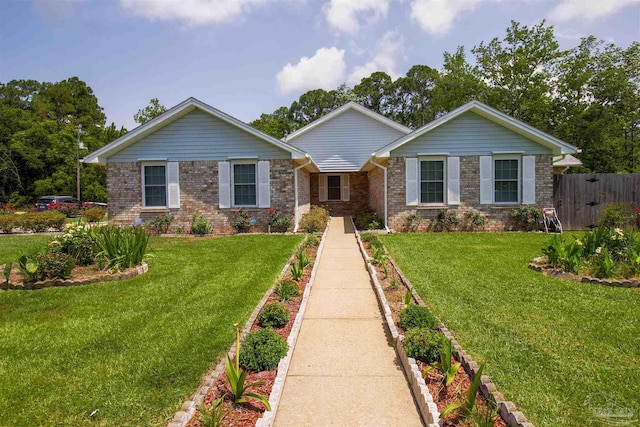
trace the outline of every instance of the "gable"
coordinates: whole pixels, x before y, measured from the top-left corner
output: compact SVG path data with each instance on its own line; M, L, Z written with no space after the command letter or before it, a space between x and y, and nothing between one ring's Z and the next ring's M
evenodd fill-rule
M207 160L226 160L231 157L257 157L261 159L282 159L291 158L291 153L268 142L200 109L195 109L190 112L112 155L108 158L108 162L131 162L143 159L168 159L174 161Z
M471 111L467 111L439 126L390 151L391 157L410 157L418 154L439 153L437 154L447 153L452 156L475 155L491 155L496 152L521 152L525 154L551 154L552 150L544 146Z
M400 130L353 109L348 109L340 114L292 138L287 140L288 143L310 154L322 172L358 171L375 150L407 134Z

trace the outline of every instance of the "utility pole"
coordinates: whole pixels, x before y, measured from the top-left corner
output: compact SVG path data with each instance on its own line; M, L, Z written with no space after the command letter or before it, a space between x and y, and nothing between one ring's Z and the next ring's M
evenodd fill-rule
M80 137L82 126L80 123L78 126L77 142L76 149L76 173L77 194L76 192L78 201L80 201L81 194L80 193L80 160L79 156L80 144Z

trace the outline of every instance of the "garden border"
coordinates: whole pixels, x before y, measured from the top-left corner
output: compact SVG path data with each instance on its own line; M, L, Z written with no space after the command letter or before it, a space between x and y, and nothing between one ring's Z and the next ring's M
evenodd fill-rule
M437 408L414 359L407 357L402 344L402 336L398 331L391 316L391 311L379 281L374 267L370 262L359 233L356 228L356 235L362 255L366 263L375 287L379 303L383 309L387 325L393 337L397 354L402 363L407 377L410 381L411 388L422 415L429 427L438 426L440 422ZM529 422L523 413L517 410L516 405L512 402L506 401L488 375L482 375L481 380L480 391L485 399L494 401L501 417L508 425L520 427L536 427L533 423ZM466 373L473 379L478 372L479 366L464 350L443 322L439 320L439 329L453 344L455 357L461 362ZM403 284L412 295L419 306L427 306L408 279L404 275L385 247L384 248L390 262Z
M0 289L7 290L35 290L54 287L60 287L84 285L110 281L131 279L148 271L148 264L143 261L140 265L131 267L123 271L111 274L110 272L105 275L80 279L48 279L31 283L26 283L18 285L3 283L0 285Z
M279 362L277 375L269 397L269 402L272 407L272 411L264 411L262 418L257 419L256 426L268 427L272 425L284 384L286 373L281 377L280 373L281 367L288 371L288 369L304 312L306 308L306 302L315 277L315 272L319 263L319 259L324 243L328 227L327 223L316 257L309 282L307 283L300 307L287 340L289 347L287 355ZM221 354L215 368L204 376L199 386L189 399L183 402L180 408L168 422L167 427L186 427L195 415L199 403L204 402L205 398L214 387L218 379L224 373L227 354L233 359L236 354L236 345L234 341L227 352ZM241 332L241 340L249 332L262 309L274 291L274 283L265 293L246 322ZM279 280L286 274L295 258L295 249L278 276ZM270 418L262 424L261 419ZM300 244L304 243L304 239Z
M568 280L585 283L591 283L605 285L614 287L635 288L640 288L640 279L626 279L604 278L602 279L589 276L580 276L572 273L566 272L561 269L552 267L547 261L543 260L547 257L536 257L529 265L530 269L544 274L550 277L559 277Z

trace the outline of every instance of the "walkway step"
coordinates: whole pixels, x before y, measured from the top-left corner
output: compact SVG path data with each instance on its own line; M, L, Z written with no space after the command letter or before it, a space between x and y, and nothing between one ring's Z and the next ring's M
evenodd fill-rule
M422 426L421 420L403 372L388 337L366 266L360 254L349 218L333 217L331 221L306 309L274 422L275 427L302 426Z

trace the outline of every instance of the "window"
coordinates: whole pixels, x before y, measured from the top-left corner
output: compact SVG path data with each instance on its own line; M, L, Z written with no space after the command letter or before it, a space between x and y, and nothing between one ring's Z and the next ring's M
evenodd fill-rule
M422 160L420 163L420 204L444 204L444 183L445 177L444 160Z
M145 207L167 207L167 192L166 169L166 165L162 164L148 164L143 166L143 199Z
M494 162L494 203L519 203L519 159L496 159Z
M330 201L340 201L342 197L341 188L341 175L328 175L327 178L327 199Z
M257 206L257 198L256 163L237 163L233 165L233 198L234 206Z

